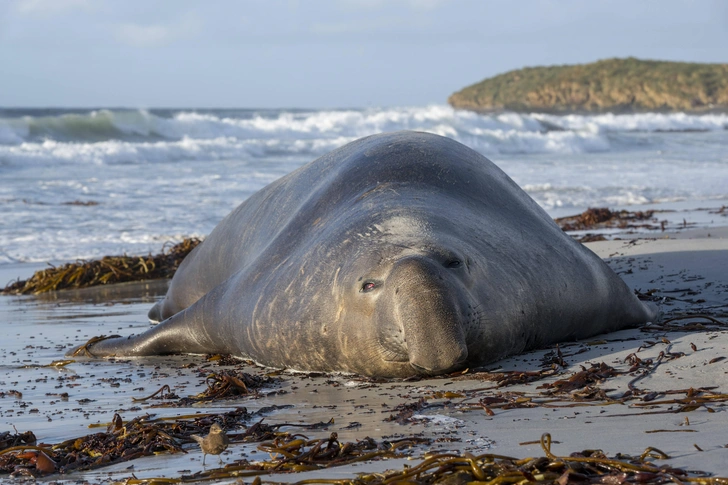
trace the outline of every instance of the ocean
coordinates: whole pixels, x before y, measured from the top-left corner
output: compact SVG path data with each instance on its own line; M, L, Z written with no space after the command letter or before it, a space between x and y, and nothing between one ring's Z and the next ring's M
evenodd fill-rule
M728 204L728 114L653 113L620 115L475 114L440 105L413 107L327 110L182 109L0 109L0 265L70 261L116 254L156 254L166 242L207 234L231 210L264 185L331 150L360 137L385 131L420 130L451 137L482 153L496 163L553 216L572 215L591 207L638 210L643 207L680 202L717 207Z

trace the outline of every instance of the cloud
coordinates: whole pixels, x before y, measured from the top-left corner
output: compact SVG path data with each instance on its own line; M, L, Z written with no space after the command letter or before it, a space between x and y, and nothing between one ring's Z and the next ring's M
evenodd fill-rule
M436 23L437 15L434 11L444 5L451 0L341 0L337 5L341 14L330 19L312 23L307 30L314 35L329 36L344 34L373 34L396 33L404 35L415 32L419 33L430 28Z
M433 10L439 8L445 4L450 2L450 0L410 0L406 3L408 3L410 8L414 10Z
M452 0L343 0L341 4L349 8L354 9L377 10L385 8L389 8L393 5L402 5L407 7L411 10L433 10L451 1Z
M143 25L132 23L128 23L117 26L116 31L116 38L123 43L130 45L139 47L161 45L169 41L173 36L172 31L168 26L160 25Z
M201 31L201 24L198 18L191 12L184 15L176 21L171 23L165 24L159 23L153 24L125 23L117 25L114 29L114 33L117 40L124 44L136 47L152 47L166 45L181 39L193 37Z
M49 15L56 14L65 11L80 9L90 9L93 5L90 0L19 0L15 7L18 13L29 15L36 14Z

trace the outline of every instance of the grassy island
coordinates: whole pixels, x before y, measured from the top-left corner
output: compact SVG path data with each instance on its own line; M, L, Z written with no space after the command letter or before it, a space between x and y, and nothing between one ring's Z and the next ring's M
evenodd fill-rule
M691 112L728 111L728 64L711 64L642 60L634 58L619 59L615 58L598 61L590 64L524 68L501 74L465 88L451 95L448 101L454 108L485 112L505 110L520 112L547 112L552 113L577 112L604 112L627 113L654 111L661 112L680 111Z

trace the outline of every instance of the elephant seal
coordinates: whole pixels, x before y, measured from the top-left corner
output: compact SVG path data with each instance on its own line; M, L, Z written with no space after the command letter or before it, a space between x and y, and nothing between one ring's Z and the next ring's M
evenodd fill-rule
M652 320L655 310L639 301L621 279L597 256L562 232L549 216L499 168L480 154L451 139L425 133L399 132L366 137L348 144L296 170L255 193L218 224L211 234L186 258L172 280L167 295L150 310L150 319L165 321L138 336L103 340L88 347L94 356L137 356L178 353L228 353L272 367L309 371L339 371L386 377L440 374L488 363L525 350L565 340L579 339Z

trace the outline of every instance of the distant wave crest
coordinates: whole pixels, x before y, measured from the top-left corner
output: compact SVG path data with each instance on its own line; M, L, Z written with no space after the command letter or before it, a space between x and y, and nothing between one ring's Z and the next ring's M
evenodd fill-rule
M455 110L447 106L433 105L424 107L415 107L312 111L278 110L273 111L233 110L200 111L108 110L8 117L0 117L0 165L60 163L68 161L104 164L125 163L131 160L141 163L167 162L182 159L241 159L272 156L297 157L311 159L347 142L374 133L401 130L427 131L456 139L485 154L576 153L602 152L620 148L614 134L633 132L725 130L728 126L728 114L691 115L683 113L662 114L652 113L628 115L572 115L518 114L514 113L484 114Z

